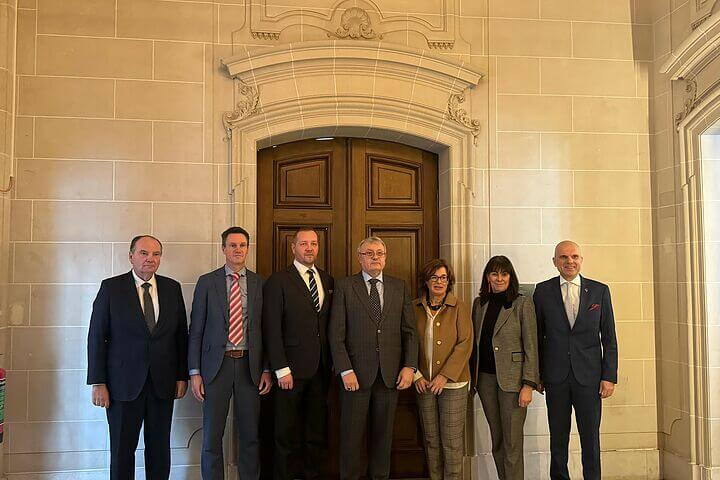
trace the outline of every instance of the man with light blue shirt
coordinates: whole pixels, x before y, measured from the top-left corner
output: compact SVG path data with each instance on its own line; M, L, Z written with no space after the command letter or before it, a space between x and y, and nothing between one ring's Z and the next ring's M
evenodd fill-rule
M201 471L203 480L222 480L224 476L224 464L222 442L231 396L234 402L234 419L239 434L237 467L241 479L258 479L260 475L259 456L259 430L260 396L268 393L272 385L270 372L264 369L264 360L261 321L262 301L262 278L245 267L249 244L249 233L240 227L231 227L222 233L222 250L226 258L225 266L199 277L192 304L188 354L188 364L193 394L203 405L203 444L201 458Z
M369 237L362 241L357 250L361 272L336 283L332 303L328 336L335 372L341 374L343 385L341 392L341 423L340 478L355 480L364 475L361 452L363 436L369 425L368 437L371 448L368 454L367 478L374 480L388 479L390 471L390 456L395 412L399 390L406 389L412 384L417 365L418 345L416 335L414 313L407 285L402 280L383 274L387 251L385 244L379 237Z

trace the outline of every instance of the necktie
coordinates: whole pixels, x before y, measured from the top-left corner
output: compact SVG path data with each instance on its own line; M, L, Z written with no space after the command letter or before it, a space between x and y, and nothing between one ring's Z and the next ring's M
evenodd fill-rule
M382 316L382 312L379 294L377 287L379 280L375 278L369 279L370 287L369 299L372 319L377 323L380 323Z
M306 272L309 276L309 283L310 291L312 298L316 311L320 312L320 306L319 295L316 281L314 276L314 272L311 268Z
M570 282L567 282L564 284L566 289L564 302L565 308L570 326L571 330L574 326L575 322L577 313L576 308L577 303L576 300L577 296L576 291L576 285Z
M153 330L156 322L153 301L151 296L149 290L152 285L148 282L142 283L143 293L143 307L145 320L148 328L151 334Z
M243 339L243 307L241 299L239 281L240 274L238 273L231 274L232 279L230 288L229 301L229 341L234 345L238 345Z

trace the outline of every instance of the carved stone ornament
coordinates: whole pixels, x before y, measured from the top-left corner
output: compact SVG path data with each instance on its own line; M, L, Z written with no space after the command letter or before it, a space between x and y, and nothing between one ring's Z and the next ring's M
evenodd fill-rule
M371 19L366 11L358 7L352 7L345 10L341 17L341 23L339 28L333 33L328 33L328 37L344 39L382 39L382 34L377 34L372 27Z
M697 94L697 81L694 79L685 80L685 87L686 97L684 103L683 110L675 115L675 122L676 126L680 124L692 111L696 107L699 101Z
M448 118L469 129L473 137L473 142L476 147L480 131L480 120L470 118L466 110L460 107L461 104L465 102L465 91L459 93L450 95L448 102L447 113Z
M258 86L249 85L239 78L236 78L236 91L238 99L235 110L224 113L222 119L225 130L229 132L233 126L235 124L259 112L259 107L260 99Z
M710 17L716 4L718 3L718 0L692 0L690 3L690 8L691 12L690 14L691 28L694 30L701 24Z

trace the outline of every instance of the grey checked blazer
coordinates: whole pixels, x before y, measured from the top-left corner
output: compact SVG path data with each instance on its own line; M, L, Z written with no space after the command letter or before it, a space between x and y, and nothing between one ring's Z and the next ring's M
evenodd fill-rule
M538 343L535 310L532 299L520 294L509 307L505 306L501 309L494 328L492 342L496 366L496 373L498 384L503 391L510 392L519 392L524 381L537 385L540 381L538 369ZM473 303L472 314L475 336L473 351L470 362L472 385L476 387L479 369L477 349L482 330L482 325L488 304L482 305L478 296Z
M328 335L335 372L339 373L351 369L355 372L361 389L370 388L374 382L379 369L385 385L389 388L394 388L401 367L417 368L418 345L416 336L414 312L407 286L404 281L387 275L383 275L384 294L382 318L379 325L371 318L369 296L362 274L358 273L335 283Z

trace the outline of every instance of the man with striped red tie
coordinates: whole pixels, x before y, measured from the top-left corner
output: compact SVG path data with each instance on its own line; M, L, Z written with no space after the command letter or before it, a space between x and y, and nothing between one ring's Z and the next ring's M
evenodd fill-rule
M261 321L262 303L262 278L245 267L249 244L249 234L242 227L231 227L222 233L222 250L227 261L224 266L200 277L196 285L192 307L188 354L188 364L193 394L203 405L203 442L201 458L201 471L203 480L221 480L225 477L222 441L231 396L234 403L234 416L239 435L237 467L242 480L259 479L259 432L260 396L269 392L272 384L270 372L264 369L264 360Z

